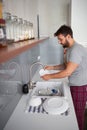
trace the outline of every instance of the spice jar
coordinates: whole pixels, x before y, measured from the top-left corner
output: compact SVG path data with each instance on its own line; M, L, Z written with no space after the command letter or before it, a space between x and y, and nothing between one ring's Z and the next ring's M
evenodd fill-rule
M3 15L4 18L6 23L6 36L7 40L11 40L12 38L12 33L11 35L12 30L11 32L12 28L11 23L11 13L7 12L4 12Z
M0 19L0 46L6 46L6 33L5 20L4 19Z

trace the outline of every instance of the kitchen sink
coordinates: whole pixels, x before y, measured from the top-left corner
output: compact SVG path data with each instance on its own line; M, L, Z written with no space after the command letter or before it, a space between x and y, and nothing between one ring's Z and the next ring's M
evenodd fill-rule
M37 97L35 96L44 97L49 97L56 96L65 97L66 96L65 91L64 83L62 82L56 82L44 81L40 81L39 83L39 80L36 84L36 85L33 89L31 93L31 97Z
M25 111L26 112L37 113L41 112L40 113L50 114L54 114L54 115L58 114L58 115L63 113L66 115L69 115L64 113L66 113L66 112L68 113L69 104L67 98L66 87L64 82L48 81L38 81L35 86L30 92L29 96L27 100Z

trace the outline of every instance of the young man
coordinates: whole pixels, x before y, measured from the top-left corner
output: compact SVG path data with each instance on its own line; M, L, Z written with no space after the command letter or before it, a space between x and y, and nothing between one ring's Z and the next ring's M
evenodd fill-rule
M72 96L75 109L78 123L79 127L80 130L83 130L84 120L84 115L85 107L87 99L87 49L80 44L79 44L74 40L73 36L73 32L71 28L68 26L64 25L60 27L54 35L57 36L59 43L64 47L62 48L67 48L66 55L66 64L53 66L47 66L44 68L49 70L54 69L60 69L61 71L57 73L53 74L47 74L41 77L45 80L55 79L60 78L68 77L69 81L70 88Z

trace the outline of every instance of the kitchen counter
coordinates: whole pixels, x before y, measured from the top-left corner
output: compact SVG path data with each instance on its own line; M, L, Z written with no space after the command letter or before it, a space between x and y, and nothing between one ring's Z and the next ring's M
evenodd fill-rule
M38 38L40 39L37 38L32 40L28 40L21 42L12 43L7 45L8 46L2 47L0 49L0 63L6 62L7 61L15 57L23 52L24 52L35 46L40 43L41 43L49 38L47 37L43 38Z
M23 95L17 106L12 115L8 121L5 127L4 126L4 130L59 130L57 129L62 130L79 130L78 127L76 118L73 105L71 96L70 89L68 85L67 78L62 78L64 79L59 79L56 81L63 81L65 85L66 88L67 98L68 99L70 108L69 109L69 114L67 115L53 115L37 113L36 114L34 113L29 113L29 112L27 113L25 112L26 108L26 102L29 96L29 94L27 94ZM42 79L38 78L40 77L36 75L38 74L36 74L33 79L35 80L37 79L42 81ZM51 81L55 81L57 80L53 80Z

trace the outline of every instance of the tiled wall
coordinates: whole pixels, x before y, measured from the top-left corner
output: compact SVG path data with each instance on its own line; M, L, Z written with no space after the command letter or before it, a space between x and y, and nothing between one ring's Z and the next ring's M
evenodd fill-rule
M23 84L27 83L29 80L29 69L31 64L36 61L40 51L39 52L39 47L38 45L34 47L30 50L25 52L5 63L1 64L0 65L0 130L2 130L9 118L16 106L22 95L22 88ZM34 69L33 74L34 74L37 69L36 68L32 68Z
M7 62L2 64L0 64L0 81L22 81L20 82L25 83L29 81L29 71L30 65L34 62L38 60L38 55L41 55L38 53L40 53L39 49L39 45L36 46L32 48L32 49L21 54Z
M3 120L0 120L0 130L3 129L3 128L17 104L20 99L22 94L21 92L23 84L29 82L29 70L32 63L38 61L38 57L40 58L39 61L43 64L61 64L63 61L63 48L58 44L57 39L53 38L50 38L44 42L37 45L30 49L30 50L23 53L5 63L1 64L0 65L0 104L1 107L0 112L0 118ZM33 66L32 71L32 78L33 76L37 70L38 65L34 66L36 67ZM3 95L7 97L3 99ZM4 107L5 109L1 108ZM11 102L10 100L11 98ZM3 105L4 104L6 105Z
M63 47L58 43L58 39L55 37L53 38L49 38L49 40L44 42L43 44L40 44L40 59L43 64L53 65L62 64L63 62L63 58L64 60L63 55L64 57L63 52Z
M29 82L29 70L32 63L38 61L38 57L41 59L39 59L42 64L47 65L45 64L54 65L63 63L63 49L61 45L59 44L57 39L55 38L49 38L49 39L35 46L29 50L21 54L5 63L1 64L0 65L0 82L2 82L6 81L4 82L8 81L6 82L13 81L17 81L15 82L19 81L23 84ZM32 76L34 75L37 70L37 69L38 64L37 66L33 67L32 72L33 73Z

